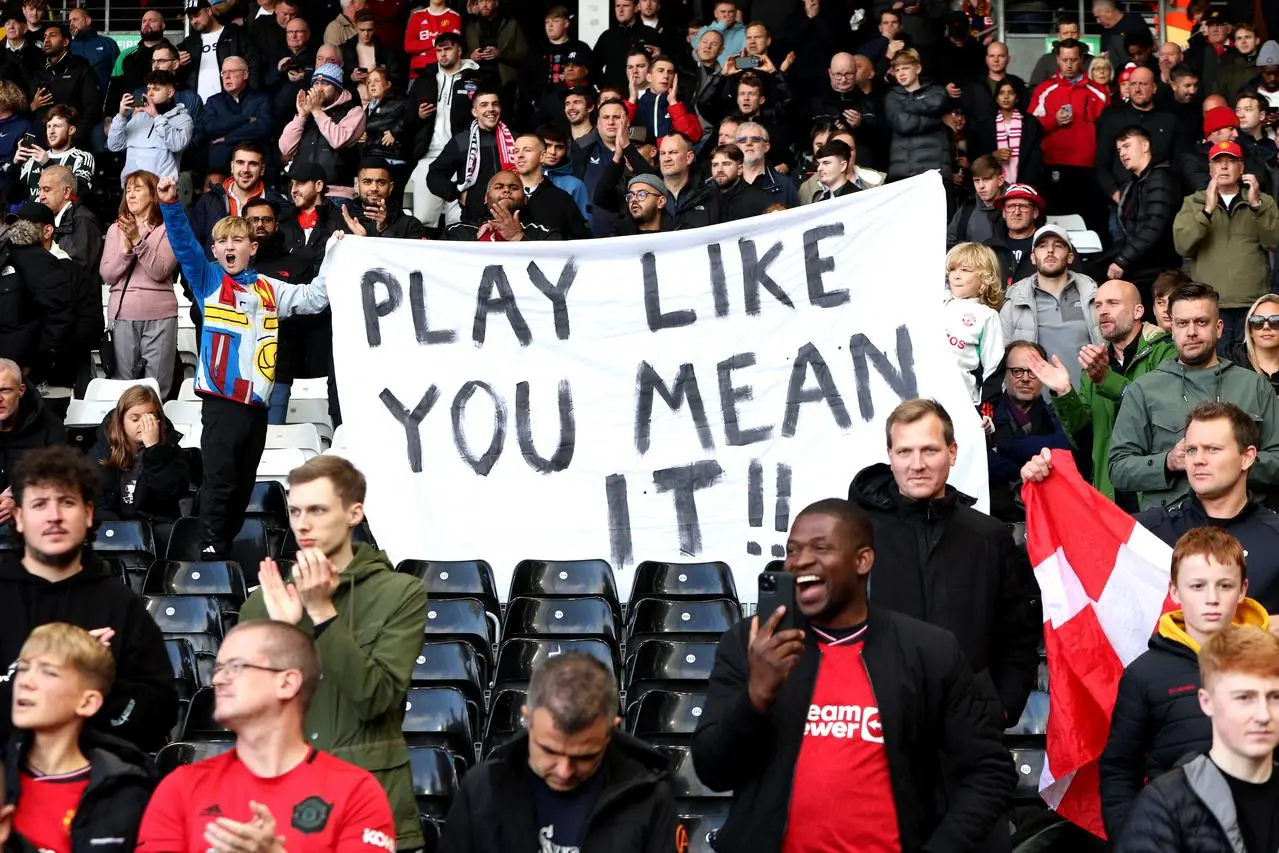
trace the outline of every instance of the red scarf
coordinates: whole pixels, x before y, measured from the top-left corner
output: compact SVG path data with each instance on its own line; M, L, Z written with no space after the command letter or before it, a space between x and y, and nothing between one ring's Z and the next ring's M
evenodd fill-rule
M227 178L222 185L228 201L228 214L232 216L239 216L243 214L241 212L242 206L232 189L234 185L234 178ZM260 179L248 196L250 200L264 196L265 188L263 183Z

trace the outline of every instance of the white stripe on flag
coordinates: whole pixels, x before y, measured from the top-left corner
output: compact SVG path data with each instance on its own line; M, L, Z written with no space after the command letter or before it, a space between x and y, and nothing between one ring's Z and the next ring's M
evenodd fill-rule
M1125 667L1148 648L1149 639L1156 628L1168 590L1172 549L1139 524L1135 524L1129 542L1120 546L1114 569L1095 607L1097 617L1117 655Z
M1091 603L1081 582L1067 559L1061 547L1036 567L1033 571L1041 593L1044 622L1049 624L1058 629Z

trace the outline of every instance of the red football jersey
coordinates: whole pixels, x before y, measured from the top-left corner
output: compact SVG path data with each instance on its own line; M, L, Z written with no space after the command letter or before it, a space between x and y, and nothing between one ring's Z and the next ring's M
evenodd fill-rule
M396 833L391 808L383 789L369 772L315 750L298 766L277 778L259 778L252 774L233 751L177 769L161 782L146 809L135 850L147 853L207 853L208 844L204 837L207 824L222 817L243 823L255 819L249 803L255 801L268 806L289 853L350 853L395 850Z
M19 793L18 806L14 818L14 830L38 850L47 850L53 853L71 853L71 826L90 779L90 767L63 775L37 776L24 768L19 775Z

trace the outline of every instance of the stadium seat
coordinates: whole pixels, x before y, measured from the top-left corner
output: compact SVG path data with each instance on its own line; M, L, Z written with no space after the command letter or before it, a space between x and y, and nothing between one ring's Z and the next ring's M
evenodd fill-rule
M193 426L202 424L202 402L198 400L179 399L166 402L162 405L164 413L172 423L183 423Z
M155 595L146 598L146 609L166 637L188 639L197 653L216 653L225 632L223 611L219 601L214 597L198 595Z
M491 705L487 715L480 756L480 760L488 760L494 751L519 736L525 729L522 710L527 698L525 690L506 689L494 692Z
M1017 781L1014 793L1014 800L1039 801L1039 783L1045 761L1045 750L1041 748L1013 748L1011 752L1014 765L1017 772Z
M206 687L197 691L192 697L183 726L183 740L214 740L233 739L232 733L214 719L214 688Z
M117 562L125 571L144 572L155 559L157 552L150 523L145 520L131 520L127 521L102 521L97 524L93 544L93 551L100 556L109 558Z
M530 679L535 668L546 659L570 652L580 652L590 655L605 664L615 675L619 670L613 648L603 641L596 639L540 639L516 638L504 641L499 649L493 684L493 692L506 688L523 689Z
M549 598L517 597L508 602L502 633L504 639L519 637L576 637L601 639L616 649L621 644L617 617L610 603L601 597L588 596L571 598Z
M722 799L731 798L731 792L715 792L705 786L698 778L695 772L689 746L680 744L659 744L654 747L668 757L671 768L670 783L677 799Z
M137 385L147 385L155 391L156 395L161 396L158 381L152 377L146 377L137 379L117 379L97 378L91 379L86 388L83 399L87 401L99 401L110 402L113 408L121 395L130 388Z
M631 702L627 709L627 725L632 734L640 738L657 742L667 742L663 739L675 738L686 739L693 735L706 702L706 693L688 693L655 690L647 692L638 702Z
M460 689L468 701L481 708L484 704L483 688L484 684L479 657L471 645L462 641L434 641L424 643L416 660L411 679L413 686L447 686Z
M176 692L181 701L189 701L200 686L196 655L194 648L189 639L165 638L164 643L172 669Z
M195 394L195 382L194 378L186 378L182 382L175 400L182 401L193 401L198 402L200 398Z
M727 809L716 801L694 800L679 803L680 809L680 818L687 837L687 846L680 848L686 853L717 853L712 845L716 834L723 826L727 818Z
M636 647L628 647L629 664L628 668L627 693L628 704L636 702L649 690L658 689L679 692L703 692L714 663L717 647L715 642L689 641L678 638L646 639Z
M413 789L420 812L441 819L445 818L449 806L457 790L458 782L455 764L449 752L441 746L411 746L409 750Z
M301 398L297 396L297 386L295 382L295 389L291 397L287 408L286 423L311 423L315 425L322 438L331 441L333 433L332 421L328 411L328 405L327 394L319 398Z
M284 535L282 531L259 518L246 517L239 533L233 542L230 558L240 566L249 587L256 585L259 565L266 556L279 557ZM199 517L179 518L173 525L165 555L165 559L187 562L200 562L202 557L199 533Z
M1030 693L1028 700L1019 720L1012 726L1006 729L1005 734L1009 736L1045 736L1049 710L1049 694L1037 690Z
M1047 662L1041 660L1038 665L1035 689L1044 692L1048 692L1049 676L1049 672Z
M739 620L741 616L739 605L727 599L686 600L646 599L637 603L630 611L627 641L631 644L637 644L648 638L661 638L674 639L669 635L686 635L682 639L703 639L717 642L720 635Z
M208 561L190 562L158 560L148 570L144 584L143 593L147 595L202 595L215 597L222 601L225 610L238 611L247 597L247 590L242 571L237 563L230 561Z
M162 748L155 757L155 764L160 776L165 776L180 766L189 765L222 754L234 748L234 741L229 739L191 742L180 741L171 743Z
M264 449L257 468L256 477L257 481L274 480L285 486L289 472L305 463L310 456L303 450L296 448Z
M286 530L290 529L286 488L279 482L271 480L255 482L246 511L246 517L261 518L273 526Z
M468 643L475 651L483 666L483 675L486 684L493 670L495 630L489 620L482 602L476 599L463 598L459 599L443 599L430 601L424 630L428 640L457 640Z
M405 713L402 729L407 743L411 745L438 745L463 758L467 766L474 764L478 725L479 708L468 702L462 691L452 687L435 686L431 687L410 687L406 694Z
M268 426L265 446L267 450L292 448L301 450L309 457L319 455L322 449L319 430L313 423L291 423L289 424Z
M643 598L724 598L737 602L738 598L731 568L722 561L708 562L682 563L643 561L636 567L630 599L631 606Z
M367 518L362 520L351 530L352 540L353 544L366 544L374 549L378 549L377 541L373 534Z
M473 598L481 601L486 611L500 624L501 608L491 565L482 560L443 561L406 559L397 564L396 571L416 576L425 584L429 597L433 601L449 598Z
M95 441L98 430L103 420L115 407L115 401L92 401L72 399L69 403L64 425L68 436L68 443L85 453L90 451Z
M607 561L600 559L583 560L522 560L514 569L508 595L508 602L522 596L533 597L565 597L598 596L608 601L620 618L621 611L614 573Z

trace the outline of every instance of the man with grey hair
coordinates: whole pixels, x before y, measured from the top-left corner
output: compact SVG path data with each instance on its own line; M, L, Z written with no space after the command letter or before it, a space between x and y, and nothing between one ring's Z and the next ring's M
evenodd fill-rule
M446 820L439 847L443 853L505 853L516 848L575 853L581 850L608 850L612 853L641 853L674 850L680 829L664 754L619 729L618 684L609 666L582 652L569 652L544 659L534 670L523 712L526 730L465 776Z
M12 470L23 454L32 450L65 443L65 434L61 420L54 411L45 405L39 393L26 384L22 367L10 358L0 357L0 525L8 524L12 518L15 505L11 487ZM7 319L0 317L0 329L7 328Z
M92 276L96 276L103 249L103 231L96 217L78 198L78 179L69 167L61 165L54 165L44 168L38 181L39 199L54 215L54 238L61 249Z
M767 155L771 146L769 132L763 125L749 120L738 126L735 142L743 152L744 158L742 177L746 182L771 195L773 204L782 204L789 208L799 206L798 193L794 183L767 163Z

